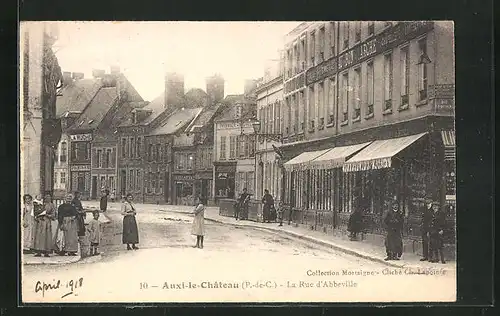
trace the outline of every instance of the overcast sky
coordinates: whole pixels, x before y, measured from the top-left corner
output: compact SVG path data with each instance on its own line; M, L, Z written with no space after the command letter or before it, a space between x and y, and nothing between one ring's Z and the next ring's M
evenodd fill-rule
M54 48L63 71L84 72L86 78L92 77L92 69L103 69L109 72L110 65L117 64L145 100L152 100L164 90L164 72L175 71L185 74L185 89L196 88L205 89L205 78L217 72L223 75L226 81L225 95L243 93L244 80L263 76L266 60L278 58L278 50L283 48L285 35L300 22L59 22L60 37Z

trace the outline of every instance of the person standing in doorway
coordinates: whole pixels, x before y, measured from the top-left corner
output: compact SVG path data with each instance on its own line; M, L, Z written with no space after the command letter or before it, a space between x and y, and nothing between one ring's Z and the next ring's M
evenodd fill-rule
M263 211L263 221L264 223L268 222L268 224L271 220L271 212L274 207L274 200L268 189L264 189L264 196L262 197Z
M108 198L109 194L109 190L105 190L104 192L103 190L103 194L100 200L100 209L102 212L106 212L107 208Z
M25 194L23 197L23 205L24 203L23 210L23 253L28 254L33 253L34 226L35 223L34 212L33 197L29 194Z
M55 205L52 202L52 198L50 194L47 194L44 199L42 208L39 210L42 212L35 212L35 227L34 244L35 256L39 258L42 254L46 257L49 257L49 254L53 252L54 246L54 242L52 230L52 220L56 218L57 212Z
M122 242L127 245L127 250L135 250L140 249L135 245L139 243L139 239L138 228L136 220L136 209L133 203L133 197L131 193L126 195L125 201L122 203L121 214L124 216L123 221L123 231Z
M429 241L430 227L432 219L433 214L432 205L432 199L426 196L425 205L421 210L422 221L421 224L422 246L423 252L423 258L420 259L420 261L425 261L429 260Z
M72 194L68 194L65 199L65 203L60 205L58 209L58 223L59 229L63 232L61 240L57 243L59 251L59 255L65 256L66 252L69 256L76 256L78 249L78 217L79 215L73 203L73 198Z
M78 214L77 218L77 222L78 236L81 237L85 236L86 229L85 228L85 223L86 213L83 208L82 204L80 200L80 191L79 193L78 191L74 193L74 197L72 201L72 203L76 210Z
M432 211L433 209L432 217L430 225L430 243L429 252L430 250L429 262L435 263L439 262L438 253L442 264L446 263L443 252L444 241L443 239L446 222L445 213L440 210L439 202L432 202Z
M201 198L196 198L197 202L195 202L194 217L191 234L197 236L197 242L194 248L198 248L203 249L203 244L205 231L204 226L204 212L206 203L206 199L203 197L199 197Z
M399 210L398 202L392 202L392 209L387 214L384 220L384 225L385 223L387 229L387 233L385 243L386 250L387 256L385 259L386 261L391 260L399 260L400 255L402 254L402 232L404 219L402 214Z

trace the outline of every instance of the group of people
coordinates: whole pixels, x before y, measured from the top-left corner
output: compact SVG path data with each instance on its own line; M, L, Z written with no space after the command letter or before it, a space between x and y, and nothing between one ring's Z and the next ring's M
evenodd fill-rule
M55 253L61 256L76 256L78 251L80 237L85 236L88 232L91 244L91 255L95 255L99 254L98 249L100 238L100 234L99 211L95 211L92 219L88 225L85 224L86 213L79 198L79 193L75 191L75 194L68 194L63 204L56 208L54 203L50 194L46 194L43 200L35 199L29 194L23 195L23 254L29 254L34 253L35 257L50 257L50 255Z
M278 219L280 222L280 226L282 226L283 215L283 210L280 202L280 207L276 210L274 198L270 193L268 189L264 189L264 194L261 201L263 206L262 219L263 222L266 223L276 222ZM244 188L238 199L234 205L234 215L236 220L247 220L248 218L249 201L250 201L251 194L248 193L246 188Z
M425 206L420 211L422 220L421 225L423 256L422 261L436 262L446 263L443 252L444 240L444 232L446 225L445 213L441 210L438 202L434 201L429 197L425 197ZM390 209L385 216L383 222L387 230L385 245L387 257L384 260L400 260L403 252L403 242L402 237L404 221L404 214L399 210L399 205L395 200L392 204ZM363 208L357 208L351 215L349 219L348 226L349 236L352 240L356 240L357 234L362 231L363 223Z

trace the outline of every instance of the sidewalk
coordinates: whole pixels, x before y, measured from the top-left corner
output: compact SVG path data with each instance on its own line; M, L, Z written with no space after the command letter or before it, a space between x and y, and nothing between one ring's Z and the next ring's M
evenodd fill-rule
M55 265L68 264L77 262L81 260L80 249L77 253L77 256L60 256L56 254L51 254L50 257L34 257L34 254L22 254L21 260L24 265ZM110 220L105 214L101 213L98 221L102 224L106 224L110 222ZM87 212L85 222L88 224L93 217L91 207ZM96 261L96 258L93 258L92 261Z
M425 269L442 269L448 272L456 271L456 261L449 261L445 264L425 262L420 261L421 257L411 252L407 252L403 254L402 260L396 261L385 261L385 248L384 244L378 245L364 241L350 241L346 235L337 235L327 234L320 231L315 231L302 227L296 227L283 222L283 226L278 226L278 223L263 223L248 221L237 221L232 217L220 216L218 207L207 207L205 211L205 219L218 223L264 230L284 234L337 250L345 253L389 266L400 268ZM192 207L188 206L168 205L142 204L138 204L138 208L168 212L179 213L188 213L192 212ZM84 205L88 205L90 208L99 207L99 201L86 201ZM121 204L119 203L109 203L107 209L119 209Z

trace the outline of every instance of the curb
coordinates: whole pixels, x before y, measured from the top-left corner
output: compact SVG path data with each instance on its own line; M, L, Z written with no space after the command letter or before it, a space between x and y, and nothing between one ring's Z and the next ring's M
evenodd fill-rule
M63 265L76 263L83 259L80 257L82 256L75 256L73 260L73 257L71 260L64 262L33 262L23 263L23 265L27 266L46 265Z

